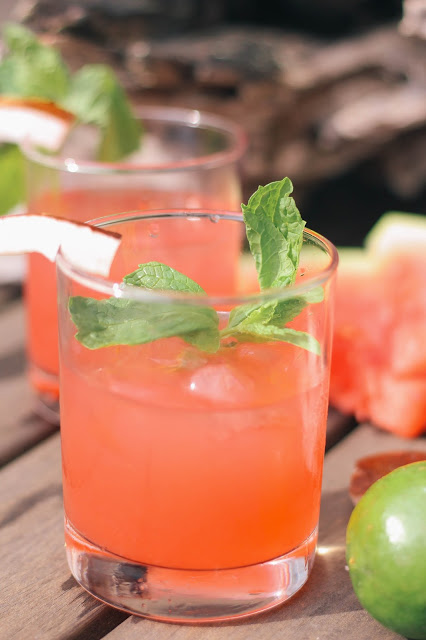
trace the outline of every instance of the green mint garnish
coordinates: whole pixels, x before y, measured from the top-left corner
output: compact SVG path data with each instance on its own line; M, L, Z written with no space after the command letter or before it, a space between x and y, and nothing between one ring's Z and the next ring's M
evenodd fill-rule
M305 294L285 300L272 300L262 305L243 305L235 308L231 311L228 325L222 332L222 337L232 336L241 341L253 340L258 342L278 340L292 343L320 355L320 346L317 340L309 334L285 327L285 325L298 316L308 304L319 303L324 299L324 293L322 287L317 287Z
M138 269L124 277L123 282L129 285L137 286L152 290L173 291L200 294L205 294L205 291L197 283L173 268L158 262L153 261L148 263L139 265Z
M0 94L10 97L20 98L38 98L51 101L74 114L81 123L96 125L101 130L101 137L97 155L99 161L117 161L140 147L141 127L132 114L129 103L112 69L105 65L86 65L74 74L70 72L58 51L52 47L42 44L31 31L19 24L7 24L3 31L3 39L7 49L7 53L0 62ZM8 212L12 207L25 201L23 158L18 150L14 155L1 153L0 158L0 174L11 172L20 178L15 182L9 182L9 186L0 183L0 215Z
M59 52L50 46L43 45L31 31L21 25L12 23L6 25L3 30L3 37L8 53L2 60L0 64L0 93L8 96L19 97L34 97L48 100L58 103L65 97L69 89L70 74Z
M86 348L93 349L115 345L131 345L148 343L161 338L180 336L187 342L200 347L203 351L215 352L218 348L218 316L212 308L191 305L159 303L151 304L127 299L113 298L102 300L76 296L70 299L69 308L72 318L78 329L76 337Z
M89 298L76 297L70 298L69 307L73 321L78 329L76 337L83 345L91 349L120 344L141 344L162 338L177 336L204 351L215 353L220 347L222 339L231 338L237 341L265 342L280 341L291 343L319 355L321 351L319 343L312 335L284 326L300 314L307 305L322 302L324 294L321 286L307 292L284 300L272 298L262 304L247 304L236 307L230 312L227 326L219 331L219 316L213 308L181 302L145 302L129 299L112 298L100 301ZM290 194L292 190L292 183L286 178L280 182L275 182L258 189L243 209L247 235L258 273L261 289L281 288L293 284L296 277L305 224ZM139 265L138 269L123 278L124 284L155 291L170 291L202 296L206 294L198 284L183 274L157 261Z
M293 189L292 183L287 177L280 181L274 182L259 188L250 198L247 205L242 205L243 213L250 249L254 258L261 288L285 287L294 283L299 262L299 257L303 240L303 231L305 224L296 206L293 198L289 195Z
M311 335L305 332L288 328L282 328L272 325L258 323L254 323L249 326L245 332L242 328L238 328L236 332L232 334L239 342L267 342L278 341L290 343L303 348L320 356L321 350L318 341Z
M0 215L12 210L17 205L22 203L25 190L25 170L24 159L18 146L14 144L2 144L0 147Z
M220 345L220 338L218 329L219 319L215 310L209 307L187 304L177 301L173 303L165 302L148 303L130 299L111 298L102 300L76 296L69 299L69 308L72 319L78 329L76 337L84 346L90 349L123 344L130 345L147 343L162 338L180 336L188 343L198 347L205 352L216 352ZM204 290L196 283L186 276L167 266L157 262L151 262L142 265L135 271L124 278L124 283L152 290L171 291L205 295Z
M119 84L115 74L111 68L105 65L85 65L71 77L69 92L61 102L61 106L73 113L81 122L98 126L102 133L102 137L96 157L100 161L111 162L119 160L138 149L140 144L141 128L133 116L131 109L124 92Z
M290 286L295 282L303 239L304 222L292 196L293 185L287 177L282 180L261 187L250 197L247 205L242 205L247 236L258 274L261 290ZM270 341L275 340L289 342L319 354L320 346L317 340L309 334L283 327L300 314L308 304L322 302L324 294L322 288L318 287L302 295L284 300L272 300L260 305L244 305L233 309L230 315L228 327L223 331L222 336L233 336L240 340Z

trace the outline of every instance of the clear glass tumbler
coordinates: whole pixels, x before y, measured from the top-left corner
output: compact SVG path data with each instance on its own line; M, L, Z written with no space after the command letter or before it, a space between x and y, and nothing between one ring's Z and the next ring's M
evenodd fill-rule
M69 565L76 580L92 595L125 611L155 619L182 622L216 621L254 614L279 605L299 590L308 578L314 558L317 536L328 401L333 288L337 257L336 249L317 233L305 231L297 282L290 288L248 293L255 290L252 258L244 252L244 224L236 213L204 212L121 213L92 223L121 234L123 239L108 280L75 269L60 253L57 259L59 305L61 425L66 548ZM282 341L259 342L249 336L235 336L229 324L231 310L246 305L263 305L276 301L299 305L302 296L312 300L286 328L308 333L316 339L316 352ZM151 291L122 284L123 276L150 261L163 262L193 279L204 289L206 295ZM116 307L132 332L141 322L151 342L94 348L103 325L104 305ZM95 310L89 338L90 346L76 337L75 314L88 297ZM206 334L191 333L192 319L201 316L220 330L220 345L206 347ZM228 238L228 251L222 251L223 238Z
M238 163L246 149L246 137L238 125L216 116L204 114L198 111L163 107L145 107L138 112L144 131L140 150L120 163L100 163L95 160L99 134L95 129L81 125L73 130L60 156L53 156L27 143L22 146L27 168L27 200L29 213L44 213L81 222L118 211L170 209L216 209L239 210L242 197ZM43 257L33 253L29 258L28 273L26 283L27 329L27 346L30 381L38 396L36 410L49 420L56 421L58 416L58 360L55 268Z

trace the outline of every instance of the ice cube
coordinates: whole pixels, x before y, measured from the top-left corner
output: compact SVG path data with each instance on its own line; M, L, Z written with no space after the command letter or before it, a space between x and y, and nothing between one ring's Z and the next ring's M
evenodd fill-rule
M255 389L254 381L244 372L237 369L225 363L209 364L197 369L192 375L189 382L189 389L194 398L198 397L210 401L217 408L223 407L237 406L242 407L250 405Z

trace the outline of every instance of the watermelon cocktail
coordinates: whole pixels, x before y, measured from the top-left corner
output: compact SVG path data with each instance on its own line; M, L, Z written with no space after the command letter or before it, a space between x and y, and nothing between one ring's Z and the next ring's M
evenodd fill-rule
M200 208L238 210L240 206L241 192L237 164L245 149L245 137L237 126L222 119L195 111L169 108L143 108L139 113L144 130L140 151L117 163L96 162L93 158L98 145L99 131L82 125L74 127L59 157L41 151L28 143L23 144L23 151L26 158L28 185L28 213L46 213L59 217L83 222L119 211L170 209L195 209ZM31 382L41 401L40 408L57 409L58 385L58 365L56 287L54 267L44 257L33 253L30 257L26 288L29 370ZM230 250L228 238L224 237L219 251L225 253Z
M259 260L244 253L244 224L239 215L209 212L158 213L113 215L96 224L123 235L109 280L99 279L72 267L63 256L58 256L62 453L67 555L73 575L90 593L112 605L140 615L176 621L219 620L252 614L276 606L294 594L307 581L316 546L328 397L331 319L330 306L336 259L335 249L318 235L286 224L291 233L279 249L276 237L267 243L264 228L246 232L253 252L263 252ZM251 270L250 259L257 263L261 290L251 295L240 295L241 270ZM216 230L203 249L192 242L199 230L204 237L206 225ZM293 234L301 238L300 262L295 250L283 257L284 245L294 250ZM266 255L272 243L283 259L274 267ZM233 238L235 250L222 255L220 239ZM289 184L273 183L288 203ZM201 254L216 256L208 267ZM268 286L272 268L281 272ZM186 247L175 239L187 238ZM249 208L244 217L251 225Z

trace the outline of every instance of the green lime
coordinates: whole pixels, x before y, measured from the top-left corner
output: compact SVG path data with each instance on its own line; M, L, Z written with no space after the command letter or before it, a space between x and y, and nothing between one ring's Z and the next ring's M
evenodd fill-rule
M413 640L426 640L426 461L421 461L398 468L373 484L355 507L348 524L346 543L346 557L353 588L363 607L375 618L385 626Z

